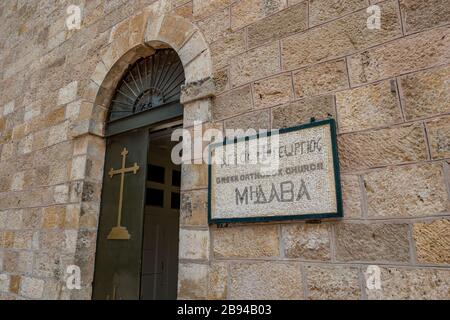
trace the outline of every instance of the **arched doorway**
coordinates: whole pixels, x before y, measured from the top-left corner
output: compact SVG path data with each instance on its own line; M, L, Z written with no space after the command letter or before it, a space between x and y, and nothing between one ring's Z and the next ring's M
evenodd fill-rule
M106 154L97 244L93 294L93 299L175 299L177 291L179 214L180 200L180 175L181 169L172 163L170 158L172 143L169 138L171 131L182 123L183 109L180 103L181 86L185 81L184 69L176 52L171 49L159 49L151 56L140 59L130 66L116 88L111 104L106 127Z

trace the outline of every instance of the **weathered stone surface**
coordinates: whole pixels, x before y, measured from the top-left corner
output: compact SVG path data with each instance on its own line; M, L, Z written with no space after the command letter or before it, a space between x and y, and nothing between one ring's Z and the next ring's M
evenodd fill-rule
M367 7L367 0L314 0L310 2L310 13L309 17L311 26L323 23L327 21L344 15L355 11Z
M231 280L229 297L232 299L247 299L256 300L279 299L304 299L302 279L300 269L300 265L295 263L288 263L267 262L263 263L241 263L231 264L230 271Z
M282 226L282 235L284 251L284 255L289 258L299 258L302 260L330 260L331 255L330 242L330 226L327 224L321 224L317 225L311 224L294 224L292 225L288 225Z
M329 60L353 53L354 52L395 38L401 36L401 28L396 9L395 1L388 1L381 4L380 6L383 13L381 21L381 30L375 32L367 28L367 15L366 10L362 10L318 27L282 40L282 49L283 69L287 70L323 61Z
M76 98L77 91L78 87L78 82L74 81L69 84L65 87L61 89L60 89L58 97L58 105L61 105L66 104L75 100Z
M362 130L371 128L382 127L402 122L401 113L395 80L388 80L379 83L373 84L367 86L339 92L336 93L336 105L339 122L339 129L340 133Z
M429 28L445 24L450 22L450 7L447 0L430 0L426 1L414 0L400 0L400 6L404 22L406 34Z
M367 195L369 217L397 217L420 216L437 214L445 212L449 210L448 199L444 177L441 164L425 164L427 165L410 166L390 168L374 171L367 174L363 175L364 183Z
M187 19L192 19L193 15L193 4L189 2L174 9L175 14L176 14L183 17Z
M283 74L278 76L258 81L254 83L254 93L253 97L255 106L257 108L264 108L287 103L293 99L292 84L292 78L290 74Z
M228 68L224 68L219 70L215 70L213 74L213 78L216 86L216 93L218 94L223 92L229 89Z
M230 31L230 12L229 8L225 8L216 12L212 15L205 18L197 22L198 26L204 35L207 42L211 43L227 35Z
M209 255L209 231L205 230L195 230L185 229L181 228L179 234L179 259L208 259Z
M21 281L20 292L21 295L27 297L27 298L38 299L42 297L44 289L44 281L40 279L31 278L27 277L23 277Z
M207 187L207 166L204 164L182 164L182 185L181 189L184 190L198 189Z
M214 70L222 68L230 64L230 62L234 56L245 51L246 46L245 33L244 31L239 31L230 33L225 36L219 41L210 44Z
M203 100L211 97L215 95L215 85L214 81L211 77L207 77L202 79L198 81L188 83L182 86L182 90L180 99L180 103L184 105L194 101Z
M306 268L308 295L308 299L321 300L327 300L331 299L336 300L355 300L361 298L361 289L359 283L359 273L357 268L340 266L307 266Z
M415 242L417 259L419 263L442 264L450 265L450 220L446 219L432 221L434 222L415 223L413 227L413 237Z
M336 257L338 261L360 261L383 262L387 261L394 262L409 262L409 254L408 225L404 224L398 224L376 223L369 224L361 223L340 223L335 226L336 238Z
M349 86L345 60L334 60L336 61L327 62L305 68L299 71L294 73L293 77L294 83L294 89L296 98L300 98L309 96L313 96L337 90L347 89Z
M341 175L341 179L342 193L343 202L344 218L361 218L361 204L362 198L359 180L359 177L355 175Z
M178 273L178 299L205 299L207 295L208 275L208 266L203 264L184 263L180 263Z
M217 263L212 263L209 269L208 280L208 291L207 298L211 300L224 300L227 298L228 288L228 264L219 262Z
M250 226L212 229L213 244L214 256L217 258L234 258L238 257L243 258L270 257L279 256L279 240L278 227L275 225L260 225L256 226Z
M271 1L261 0L244 0L234 4L231 8L231 27L235 30L252 23L287 7L287 0L275 0Z
M214 121L239 114L252 109L252 95L250 86L246 86L241 88L228 92L222 95L216 97L213 101L213 107L212 112Z
M412 35L363 52L352 56L348 58L348 62L351 84L355 85L379 80L425 68L445 63L450 60L450 27L443 27Z
M180 225L185 226L207 226L207 190L197 190L195 191L183 192L181 195L180 223Z
M226 7L230 5L233 1L234 0L194 0L193 3L193 13L195 17L199 17L206 16L218 10Z
M232 87L236 87L257 79L266 77L280 70L280 54L278 42L274 42L264 46L253 49L231 59L230 64L230 80Z
M284 10L280 12L258 21L248 27L248 43L249 47L255 47L271 40L279 39L287 35L299 32L305 30L308 24L308 9L307 2L305 1L297 5L291 7L290 10Z
M450 299L450 294L448 289L450 285L450 270L424 269L397 268L381 268L381 290L372 289L374 290L366 289L368 299L388 300L415 300L419 299L434 300Z
M202 34L197 30L182 46L177 53L184 66L188 64L196 57L201 53L208 49Z
M280 128L293 126L309 122L313 117L317 120L329 118L335 115L334 99L333 96L319 96L321 97L308 98L288 104L290 105L277 107L272 110L272 128Z
M406 119L410 120L420 118L429 117L431 116L450 112L450 92L449 87L450 67L444 67L416 73L402 77L399 82L401 90Z
M257 131L261 129L262 130L270 130L270 111L256 111L258 112L253 112L233 118L229 119L225 121L225 130L230 129L237 129L235 130L241 129L245 131L249 129L253 129ZM226 130L225 133L226 136Z
M447 116L434 120L427 122L426 126L427 128L429 144L430 144L431 154L433 159L446 158L450 158L450 117Z
M184 103L183 120L183 125L185 128L189 127L194 126L196 121L204 123L210 122L212 117L212 103L211 99L202 99L198 100L185 104Z
M346 171L367 168L417 161L427 159L427 154L423 129L421 125L414 124L405 126L386 129L381 129L358 133L344 134L338 137L339 156L342 169Z

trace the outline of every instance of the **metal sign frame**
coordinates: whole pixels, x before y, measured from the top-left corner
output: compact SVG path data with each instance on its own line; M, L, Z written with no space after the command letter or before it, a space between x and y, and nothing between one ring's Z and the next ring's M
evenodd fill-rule
M229 144L235 144L247 140L258 139L260 135L238 138L233 140L225 139L220 143L210 144L209 149L208 180L208 220L209 224L225 224L230 223L253 222L279 221L294 220L318 220L328 218L343 218L343 207L341 185L339 160L338 155L337 144L336 123L334 119L320 120L322 121L313 122L292 127L280 129L278 134L282 135L288 133L302 130L320 126L329 126L331 139L334 175L335 190L336 196L336 212L329 212L299 215L288 215L240 218L227 218L213 219L211 206L212 190L212 152L215 148ZM270 136L272 132L268 131L267 135Z

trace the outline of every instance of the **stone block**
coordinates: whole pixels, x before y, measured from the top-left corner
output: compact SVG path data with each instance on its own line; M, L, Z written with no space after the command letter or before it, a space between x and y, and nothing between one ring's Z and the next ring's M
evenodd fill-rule
M212 68L210 54L209 50L205 50L192 61L184 67L186 79L186 83L194 82L199 81L210 78L212 75Z
M211 43L227 35L230 31L230 12L229 8L219 10L211 15L197 22L198 27L202 32L207 42Z
M62 229L64 228L66 213L66 207L64 206L53 206L51 207L47 207L43 209L42 224L42 228L45 229L51 229L58 228Z
M419 124L414 124L405 126L355 133L343 134L338 137L339 157L342 170L346 171L367 168L427 160L427 154L423 127Z
M227 130L237 130L241 129L245 131L249 129L254 129L257 133L260 129L263 130L270 130L270 111L266 110L267 111L261 111L253 112L233 118L229 119L225 121L225 135L227 135Z
M233 1L234 0L193 0L193 15L197 18L204 17L213 13L214 12L222 9L229 6Z
M283 74L278 76L254 82L253 101L254 99L255 108L262 108L274 106L287 103L294 99L293 95L292 84L292 78L290 74Z
M411 33L449 23L450 21L450 7L447 0L430 0L426 1L416 0L401 0L400 5L406 33Z
M292 7L288 10L284 10L280 12L258 21L248 27L248 43L249 47L255 47L272 40L276 40L286 36L292 34L305 30L308 25L308 6L306 0Z
M450 54L448 48L450 44L450 27L442 27L412 35L384 45L376 47L354 55L348 58L349 71L351 84L356 85L384 79L437 65L446 63L450 61Z
M434 264L443 264L450 265L450 220L446 219L441 219L431 222L415 223L413 227L413 236L415 243L417 259L419 263Z
M179 238L179 247L180 245L179 254L179 259L209 259L209 231L205 230L200 230L180 229Z
M33 278L27 277L23 277L21 282L20 291L20 295L25 296L23 297L34 299L38 299L42 297L44 291L44 287L45 283L44 280Z
M208 226L207 201L207 190L195 190L197 191L182 192L181 197L180 222L181 226Z
M182 164L182 185L181 190L189 190L196 189L207 188L207 164Z
M206 50L208 49L201 33L196 31L183 45L178 52L179 57L182 62L184 66L190 63L196 57Z
M194 300L199 299L206 299L207 294L208 278L208 265L201 264L187 263L180 263L178 273L178 299L190 299Z
M438 119L427 122L426 124L431 153L433 159L450 158L450 117L446 116Z
M163 20L158 34L155 40L159 40L169 44L171 46L176 50L179 50L186 40L191 36L194 31L191 23L187 19L180 17L170 15L166 15ZM146 35L146 41L153 39L147 38L148 32Z
M224 69L216 70L214 71L213 76L214 81L216 89L216 94L222 93L223 92L227 90L229 90L229 85L228 68L222 68Z
M323 63L302 69L293 73L294 89L296 98L300 98L319 95L325 93L338 90L347 89L349 86L345 60L341 59L342 60L337 60Z
M273 42L265 46L256 48L246 52L231 59L230 64L230 81L233 88L255 80L266 77L275 73L280 70L280 57L279 42Z
M408 262L410 257L409 251L408 230L408 224L398 224L376 223L369 224L363 223L340 223L335 226L336 238L336 257L338 261L351 261L384 262L388 261L393 262Z
M263 18L281 10L287 7L287 0L275 0L271 1L261 0L244 0L234 4L231 8L231 26L233 30L239 29L247 25L257 21Z
M309 17L311 26L314 26L347 14L367 7L367 0L314 0L310 2L310 12Z
M212 115L214 120L218 120L229 117L234 116L252 109L252 95L250 86L246 86L241 88L231 91L219 96L215 97L213 101Z
M398 217L413 217L431 215L443 213L449 211L448 197L445 185L445 179L443 173L441 164L426 164L424 165L406 166L377 170L363 175L364 185L367 193L368 209L368 216L373 218Z
M311 265L306 267L305 266L308 292L308 298L315 300L356 300L361 298L361 290L359 282L359 273L358 268L342 266L315 266Z
M284 251L284 255L288 258L299 258L302 260L330 260L331 256L330 232L330 226L327 224L291 224L291 225L282 225L282 235Z
M344 56L352 53L396 38L402 35L400 23L397 12L395 1L386 1L380 5L382 12L381 25L381 29L375 31L367 28L367 14L365 9L346 16L342 18L309 30L303 33L297 34L282 40L282 48L283 69L288 70Z
M450 299L450 294L448 289L450 285L450 270L426 269L418 269L391 267L385 267L381 269L381 289L366 289L368 299L375 300L445 300Z
M319 97L307 98L291 103L288 105L277 107L272 110L272 128L282 128L289 127L310 122L311 118L318 120L326 119L335 115L334 96L321 96Z
M208 290L207 299L212 300L226 300L228 291L228 267L227 263L216 262L211 264L209 268L208 281Z
M213 228L212 231L214 256L217 258L247 258L270 257L275 257L279 256L279 241L278 226L274 225L257 225L253 226L249 226L224 228Z
M389 80L349 90L341 91L336 93L336 105L339 122L339 132L341 133L362 130L372 128L388 126L402 122L401 112L395 80Z
M231 279L230 286L229 298L235 300L269 300L273 299L288 300L296 300L304 298L303 283L299 264L295 263L263 262L259 263L235 263L230 266L230 275Z
M405 112L405 116L407 120L412 120L420 118L424 118L436 115L448 113L450 112L450 92L449 88L450 84L450 67L437 68L408 75L400 78L399 82L401 90L403 104Z
M7 103L7 104L3 106L3 116L7 116L12 113L14 112L15 106L15 101L13 100Z
M355 175L341 175L341 182L343 203L344 217L352 219L353 218L361 218L361 214L362 210L361 205L362 198L360 185L359 181L359 177Z
M207 122L211 121L212 115L212 103L211 99L200 99L202 100L197 100L190 103L185 104L184 106L183 121L183 125L185 128L193 126L195 121L199 122Z
M69 103L75 100L77 95L78 85L78 83L79 82L75 81L70 83L66 86L60 89L59 91L57 105L61 105Z
M215 70L220 69L230 64L231 58L245 51L246 49L246 35L244 31L236 31L238 32L229 33L219 40L215 42L210 45L213 63L213 69Z

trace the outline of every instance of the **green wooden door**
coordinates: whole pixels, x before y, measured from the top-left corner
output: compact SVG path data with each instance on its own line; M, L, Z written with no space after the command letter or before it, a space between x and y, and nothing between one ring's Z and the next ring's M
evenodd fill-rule
M97 245L96 260L93 293L93 298L101 300L124 300L139 299L140 293L140 280L142 252L143 227L146 177L149 136L148 129L141 129L108 138L107 144L99 226Z

